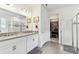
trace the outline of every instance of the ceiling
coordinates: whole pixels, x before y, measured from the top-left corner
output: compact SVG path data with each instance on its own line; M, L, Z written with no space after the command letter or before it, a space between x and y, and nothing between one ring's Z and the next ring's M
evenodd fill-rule
M79 4L48 4L47 6L48 10L54 9L52 10L57 9L67 7L79 5Z
M53 10L66 7L74 6L79 5L79 4L47 4L48 11L49 10ZM30 8L40 5L38 4L15 4L14 6L17 8L22 8L20 9L25 8L28 7L26 8Z
M24 8L30 8L40 5L38 4L39 5L35 4L14 4L15 7L20 9L21 7L21 9Z

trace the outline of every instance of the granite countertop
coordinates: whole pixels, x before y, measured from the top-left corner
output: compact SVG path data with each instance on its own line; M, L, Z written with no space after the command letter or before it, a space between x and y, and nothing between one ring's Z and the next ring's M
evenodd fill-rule
M3 41L9 40L22 37L32 35L37 33L39 32L20 32L20 33L8 36L1 36L0 38L0 42Z

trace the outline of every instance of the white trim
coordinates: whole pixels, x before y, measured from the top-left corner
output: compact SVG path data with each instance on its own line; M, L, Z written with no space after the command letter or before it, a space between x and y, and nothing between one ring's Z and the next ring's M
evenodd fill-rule
M60 30L60 21L59 14L57 14L58 18L58 20L57 20L59 25L58 26L59 30L58 28L59 32L58 30L59 34L58 33L59 37L58 39L59 41L58 43L61 44L63 43L61 42L60 41L61 41L60 37L61 37L60 33L61 35ZM51 21L51 20L50 19L50 21ZM51 41L51 40L50 39L50 41Z

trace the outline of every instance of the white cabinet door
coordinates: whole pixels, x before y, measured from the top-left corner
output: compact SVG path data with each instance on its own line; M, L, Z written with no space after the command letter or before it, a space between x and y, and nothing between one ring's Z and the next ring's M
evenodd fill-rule
M33 45L34 48L38 46L38 34L34 34L33 37L34 40Z
M28 38L24 37L20 37L22 38L17 38L16 43L16 47L15 45L16 50L13 52L16 54L26 54L26 39Z
M3 41L5 42L0 42L1 46L0 44L0 54L13 54L13 43L14 45L13 41Z
M27 43L27 54L29 52L33 49L38 46L38 36L39 35L36 34L28 36Z
M31 51L33 48L33 40L34 40L32 35L30 35L29 37L28 35L27 44L27 53Z
M13 53L11 45L5 45L7 46L0 47L0 54L12 54Z

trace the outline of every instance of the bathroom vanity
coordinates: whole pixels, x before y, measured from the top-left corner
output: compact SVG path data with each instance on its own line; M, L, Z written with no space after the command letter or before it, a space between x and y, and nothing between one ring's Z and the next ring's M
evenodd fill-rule
M36 32L32 33L22 33L16 34L12 36L10 36L0 37L0 54L25 54L29 52L36 47L38 47L38 33Z
M29 32L25 30L27 30L26 25L27 27L27 21L26 23L27 18L26 20L26 14L23 13L19 11L19 12L14 8L12 8L8 6L4 5L0 5L0 54L25 54L29 52L33 49L38 46L38 32L33 31Z

